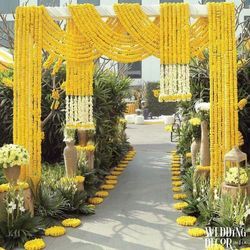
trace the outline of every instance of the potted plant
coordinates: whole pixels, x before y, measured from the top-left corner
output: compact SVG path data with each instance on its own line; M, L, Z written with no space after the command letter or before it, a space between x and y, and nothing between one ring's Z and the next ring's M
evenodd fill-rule
M27 150L22 146L13 144L7 144L0 148L0 168L2 168L6 177L10 184L15 185L16 185L20 174L20 167L29 163L29 154Z

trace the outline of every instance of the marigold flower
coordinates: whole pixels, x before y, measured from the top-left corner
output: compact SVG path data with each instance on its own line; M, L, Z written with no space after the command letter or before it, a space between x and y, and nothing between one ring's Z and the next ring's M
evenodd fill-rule
M43 239L36 238L36 239L31 240L27 241L24 245L25 250L37 250L44 249L46 245L44 241L43 240Z
M188 230L188 234L193 237L201 237L206 235L206 231L204 229L200 228L192 228Z
M184 226L192 226L196 223L197 219L196 217L190 216L180 216L182 217L178 217L176 221L177 223L178 224Z
M106 184L105 185L101 185L100 188L101 189L105 190L109 190L114 189L114 185Z
M48 228L46 228L44 234L45 232L45 236L49 236L56 237L64 235L66 232L65 228L61 226L53 226Z
M95 205L101 204L103 202L103 198L97 197L92 197L94 198L89 198L88 201L90 204Z
M81 224L81 220L76 218L68 218L70 219L66 219L62 221L62 225L66 227L73 227L73 228L77 227Z
M187 195L183 193L176 193L178 194L174 194L173 197L175 200L179 200L187 198Z
M191 118L189 121L189 123L193 126L198 126L202 123L201 122L200 118Z
M96 198L97 197L104 198L108 196L110 194L106 191L99 191L95 193Z
M175 204L174 203L174 208L177 210L181 210L189 205L188 204L187 202L179 202Z

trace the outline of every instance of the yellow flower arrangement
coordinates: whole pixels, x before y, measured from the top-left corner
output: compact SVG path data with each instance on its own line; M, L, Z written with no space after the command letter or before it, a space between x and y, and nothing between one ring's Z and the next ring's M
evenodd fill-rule
M114 185L106 184L102 185L101 184L100 189L106 190L109 190L114 189Z
M199 237L206 236L206 230L205 230L201 228L192 228L188 230L188 234L193 237Z
M133 157L129 157L127 156L122 160L127 161L132 161L133 159Z
M110 185L108 184L115 185L117 184L117 180L107 180L106 179L105 184L107 184Z
M45 232L45 236L51 236L56 237L64 235L66 232L65 228L61 226L53 226L48 228L46 228L44 234Z
M189 153L186 153L186 158L191 158L192 156L191 152L187 152Z
M247 104L248 102L249 101L245 98L242 99L238 102L238 106L239 110L243 110Z
M120 163L116 166L119 167L127 167L129 165L127 164L122 164Z
M104 198L108 196L110 194L106 191L99 191L95 193L96 198L97 197Z
M180 171L180 167L172 167L171 170L174 171Z
M75 179L75 182L79 183L83 183L85 179L85 177L83 176L75 176L74 181Z
M187 195L183 193L176 193L178 194L174 194L173 197L175 200L181 200L187 198Z
M62 225L65 227L71 227L75 228L79 226L80 224L81 226L81 220L76 218L68 218L70 219L66 219L62 221Z
M172 184L174 187L178 187L182 185L182 181L173 181Z
M109 175L105 177L105 179L110 180L117 180L119 178L117 176Z
M180 176L181 172L179 171L172 171L172 175L175 176Z
M173 130L173 126L171 125L166 125L164 129L165 129L166 132L172 132Z
M83 176L77 176L73 177L63 177L59 180L63 183L73 182L78 183L83 183L85 179L85 177Z
M205 249L207 250L225 250L224 246L220 244L212 244L214 245L210 245L210 246Z
M172 190L174 192L178 192L182 191L182 188L180 187L173 187Z
M172 176L171 180L172 178L172 181L180 181L182 179L178 176Z
M15 191L16 190L25 190L29 188L29 184L26 182L18 182L16 186L13 187ZM0 193L6 192L10 190L10 184L8 183L4 184L1 184L0 187Z
M189 123L193 126L198 126L202 123L201 122L200 118L191 118L189 121Z
M120 172L124 171L125 168L119 167L117 167L113 170L118 171L122 171Z
M210 171L210 166L203 166L197 165L196 168L198 170Z
M196 217L190 216L180 216L182 217L178 217L176 220L177 224L184 226L192 226L196 223L197 219Z
M244 184L248 183L248 175L245 169L240 167L231 167L227 170L226 171L225 182L230 185L236 185L240 184L241 185L246 185Z
M4 168L5 169L10 167L17 166L25 165L29 163L29 159L30 157L28 152L23 146L12 144L6 144L0 148L0 168Z
M31 240L27 241L24 245L25 250L37 250L44 249L46 246L45 241L44 243L43 239L39 239L38 238Z
M104 198L98 197L92 197L94 198L89 198L88 201L90 204L95 205L101 204L104 200L102 199Z
M189 205L188 204L187 202L179 202L175 204L174 203L174 208L177 210L181 210Z
M126 160L122 160L121 162L120 160L120 164L128 164L130 162Z
M120 171L111 171L111 175L113 175L118 176L122 174L122 172Z

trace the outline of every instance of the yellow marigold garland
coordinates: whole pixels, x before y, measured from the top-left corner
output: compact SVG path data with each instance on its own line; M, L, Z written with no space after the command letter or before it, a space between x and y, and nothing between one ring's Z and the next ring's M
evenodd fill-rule
M188 234L193 237L201 237L206 235L206 230L205 230L201 228L192 228L188 230Z
M210 147L211 163L210 184L214 187L222 181L224 172L223 161L225 153L232 149L233 146L238 145L238 138L237 134L238 128L238 117L237 72L237 59L236 50L235 27L235 8L233 3L208 3L209 43L210 91L210 104L212 108L210 110Z
M176 193L178 194L174 194L173 197L175 200L181 200L187 198L187 195L183 193Z
M196 223L197 219L196 217L190 216L180 216L182 217L178 217L176 220L177 224L184 226L192 226Z
M62 225L65 227L72 227L74 228L79 226L80 224L81 226L81 220L76 218L68 218L70 219L66 219L62 221Z
M44 249L46 246L45 241L44 243L43 239L37 239L39 238L31 240L30 240L25 243L24 246L25 250L37 250Z
M190 100L191 97L189 79L190 44L190 34L189 11L189 5L185 3L164 3L160 5L160 56L161 62L160 93L159 100L160 102L165 101L169 102L183 100Z
M56 237L64 235L66 232L65 228L61 226L53 226L51 227L50 227L46 229L45 230L44 234L46 235L44 236L49 236Z

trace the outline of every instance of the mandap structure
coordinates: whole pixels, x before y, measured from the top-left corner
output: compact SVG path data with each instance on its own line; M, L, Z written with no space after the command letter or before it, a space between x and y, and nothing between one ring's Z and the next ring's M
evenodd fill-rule
M206 5L190 6L186 3L167 3L152 7L142 6L136 4L116 4L113 8L105 7L95 8L92 4L70 5L66 8L24 7L18 7L16 12L15 27L14 103L14 143L25 146L29 150L31 157L29 166L22 169L21 178L41 178L41 91L42 50L46 50L50 55L44 66L48 67L54 63L54 75L62 63L66 62L66 127L88 130L94 128L92 105L94 60L102 55L116 61L126 63L138 61L152 55L159 58L161 62L159 101L177 101L190 99L189 70L190 59L200 55L204 49L209 48L210 74L210 122L211 186L220 183L223 177L223 160L224 154L237 144L238 119L237 106L237 78L235 24L235 11L233 3L210 3ZM62 30L54 20L66 19L66 29ZM195 19L191 26L191 16Z

